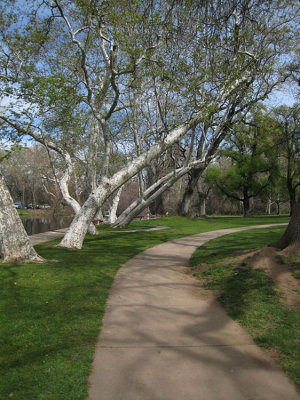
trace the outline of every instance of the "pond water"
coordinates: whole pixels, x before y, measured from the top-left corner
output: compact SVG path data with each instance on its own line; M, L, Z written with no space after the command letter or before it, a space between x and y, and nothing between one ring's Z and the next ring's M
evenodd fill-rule
M31 235L59 229L68 227L73 219L70 217L52 217L50 218L33 218L23 219L22 221L26 231L28 235Z

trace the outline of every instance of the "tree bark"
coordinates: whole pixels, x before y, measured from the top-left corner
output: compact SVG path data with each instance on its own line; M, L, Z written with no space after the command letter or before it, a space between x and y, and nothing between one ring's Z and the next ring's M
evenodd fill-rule
M123 188L123 186L121 186L115 194L114 198L113 199L112 204L110 208L109 222L110 224L114 224L117 218L117 210L120 198Z
M299 196L295 204L291 218L286 230L281 238L276 242L272 244L271 245L271 246L282 250L296 243L298 244L298 250L300 247L300 196Z
M190 174L186 188L183 195L182 201L179 203L178 210L179 215L184 216L190 216L193 214L193 210L191 208L191 203L200 177L203 171L201 168L199 169L194 169ZM202 153L202 144L200 143L197 150L197 158L200 158Z
M162 177L163 169L164 168L158 168L161 167L157 165L155 166L151 166L147 168L147 172L146 176L147 186L150 187ZM151 215L164 215L165 213L164 207L163 196L158 196L153 202L149 204L149 210Z
M275 201L277 208L276 214L279 215L280 215L280 200L276 200L276 203Z
M248 190L249 189L245 188L243 190L243 213L244 217L248 216L250 212L250 199L248 195Z
M154 215L163 215L165 214L165 210L163 200L163 196L158 196L153 202L149 204L149 209L151 214Z
M182 200L179 204L178 210L178 214L181 216L190 216L192 212L191 208L191 204L194 193L194 188L191 187L189 183L185 190L183 196Z
M199 206L199 210L200 216L206 216L206 203L207 195L206 193L198 192Z
M293 189L289 188L290 207L290 215L292 215L294 210L296 207L296 190L294 187Z
M35 251L25 230L16 210L12 199L2 177L0 177L0 253L3 262L43 262L43 260Z
M59 181L59 185L62 195L65 204L72 208L73 211L75 215L79 212L81 207L79 203L70 195L68 186L71 176L73 172L73 163L71 157L68 152L64 151L63 150L60 154L63 156L66 164L66 168L64 173ZM88 234L95 236L99 234L96 228L93 223L90 223L88 227Z

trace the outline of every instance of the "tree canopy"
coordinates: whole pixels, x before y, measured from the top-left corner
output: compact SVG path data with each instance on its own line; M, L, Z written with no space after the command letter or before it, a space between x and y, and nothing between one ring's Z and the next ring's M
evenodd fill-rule
M263 100L279 85L295 73L294 51L295 35L294 22L297 15L297 7L292 1L242 0L204 2L153 0L136 1L60 0L29 0L25 11L21 0L5 1L1 5L2 27L0 33L1 93L7 103L0 114L3 135L10 135L11 139L26 135L55 151L65 160L66 170L62 190L72 204L67 188L74 159L85 159L88 193L86 202L77 211L73 222L61 245L67 247L81 247L84 236L97 211L108 198L130 179L150 166L151 162L178 144L189 149L187 158L183 163L174 165L176 171L166 187L174 183L190 162L204 170L215 155L224 139L230 134L234 135L233 127L244 119L255 104ZM122 164L115 169L112 154L122 154Z

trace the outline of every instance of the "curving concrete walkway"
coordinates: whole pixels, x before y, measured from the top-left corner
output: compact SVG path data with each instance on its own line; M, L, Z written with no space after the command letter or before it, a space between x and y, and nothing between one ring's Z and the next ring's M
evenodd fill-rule
M89 400L295 400L300 398L293 385L277 365L260 349L256 346L250 337L238 324L228 317L209 292L204 290L196 280L185 273L189 258L197 247L214 238L233 232L265 227L261 226L222 230L200 234L164 243L139 254L122 266L115 279L107 305L101 333L95 354L93 368L90 380Z
M64 236L67 231L68 228L63 228L53 231L49 231L37 234L31 235L29 237L30 240L33 245L35 245L39 244L59 238Z

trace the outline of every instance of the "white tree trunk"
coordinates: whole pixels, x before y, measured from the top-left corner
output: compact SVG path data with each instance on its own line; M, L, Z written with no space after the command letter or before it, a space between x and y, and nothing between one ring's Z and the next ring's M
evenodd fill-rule
M104 219L103 213L101 207L96 213L94 219L94 221L98 222L99 221L103 221Z
M79 212L81 207L79 203L70 195L68 185L69 182L73 171L73 163L70 155L65 150L62 154L65 160L66 164L66 169L63 175L59 181L59 184L62 195L63 198L65 203L70 207L71 207L75 215ZM95 236L99 234L96 228L92 222L91 222L88 227L88 234Z
M271 198L268 198L267 201L266 209L266 213L269 215L271 214L271 208L272 202Z
M97 156L99 140L99 122L95 119L97 118L93 117L92 120L89 137L88 151L87 162L87 171L89 191L91 191L95 189L97 185Z
M169 174L162 178L160 181L153 185L145 191L145 195L142 199L138 199L129 206L118 218L113 227L125 227L146 208L148 207L150 203L154 201L157 197L161 195L168 189L178 180L184 175L190 171L197 166L199 169L199 164L203 163L202 164L203 171L206 166L202 161L198 160L185 167L180 168L175 172ZM160 186L158 190L154 191L154 188ZM165 178L168 177L168 179Z
M82 246L83 240L88 230L89 225L94 218L96 213L101 206L105 200L107 195L107 190L99 190L95 193L90 194L88 198L81 208L78 214L76 214L73 220L71 225L63 239L59 245L61 247L72 248L76 248L80 249Z
M26 232L15 208L11 197L2 177L0 177L0 250L2 261L7 262L43 262L43 260L35 251Z
M110 208L109 222L110 224L114 224L117 218L117 210L120 198L123 188L123 186L121 186L116 193L113 199L112 204Z

